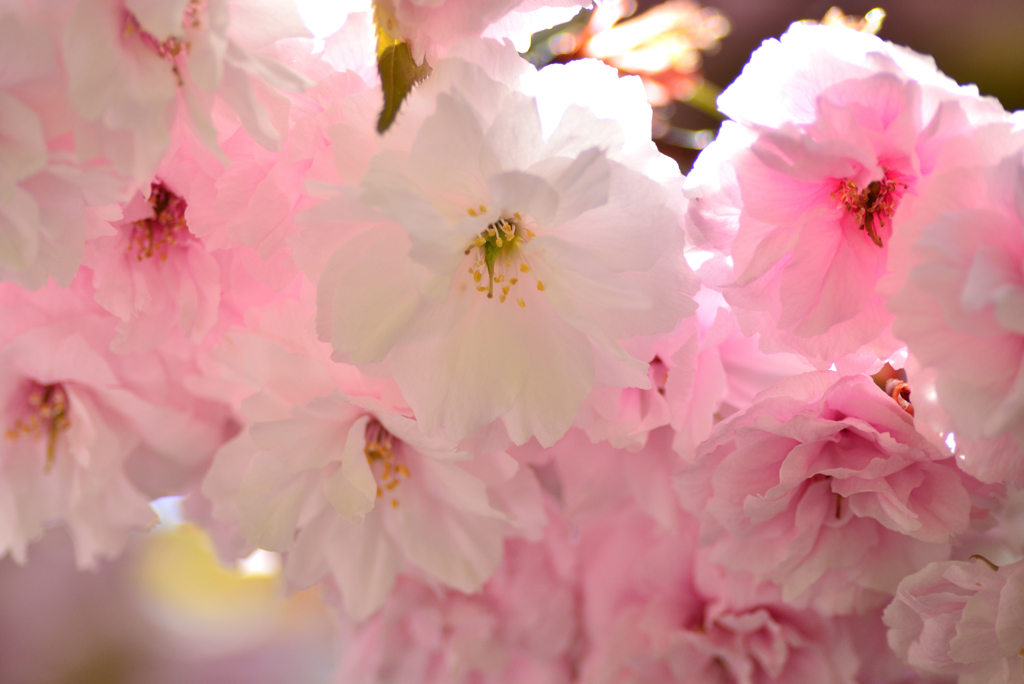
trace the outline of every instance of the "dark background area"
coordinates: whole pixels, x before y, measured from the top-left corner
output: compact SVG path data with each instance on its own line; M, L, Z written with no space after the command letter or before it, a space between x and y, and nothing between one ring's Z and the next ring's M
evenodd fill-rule
M704 0L701 5L716 8L726 15L732 26L730 34L724 38L719 53L704 56L704 73L707 80L724 89L738 74L752 52L764 39L781 35L791 22L803 19L821 19L830 6L836 5L847 14L862 15L874 7L881 7L887 13L878 36L884 39L933 56L940 70L961 83L976 83L983 94L996 96L1007 110L1024 109L1024 0L891 0L887 3L852 0ZM672 120L674 125L689 129L716 129L718 121L685 105L676 105ZM685 171L689 166L690 152L674 149L668 152L678 158ZM658 4L660 0L638 0L639 12Z

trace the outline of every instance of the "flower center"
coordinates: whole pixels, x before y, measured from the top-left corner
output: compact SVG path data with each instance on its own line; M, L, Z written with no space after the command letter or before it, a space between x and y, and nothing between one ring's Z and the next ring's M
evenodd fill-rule
M133 222L128 251L132 252L138 247L137 260L142 261L158 254L161 262L166 261L168 256L168 249L189 235L184 215L187 205L184 199L176 195L160 182L154 182L151 187L149 202L153 210L153 217Z
M60 433L67 430L71 424L68 414L69 403L66 392L60 384L41 385L33 382L27 394L27 404L21 418L16 419L12 426L6 431L5 436L12 441L24 438L34 439L47 438L47 443L45 472L50 472L55 456L56 443Z
M884 245L876 229L885 225L885 220L893 215L900 199L909 184L902 180L900 174L884 168L884 177L880 180L871 182L862 190L849 178L841 180L837 188L832 194L833 199L837 200L839 208L855 216L861 229L865 231L873 243L879 247Z
M376 492L377 498L383 498L386 492L393 492L398 486L402 478L408 478L410 473L403 459L394 452L399 443L382 425L377 419L371 419L368 423L365 430L365 442L364 452L378 485ZM392 496L390 505L394 508L398 508L399 504L398 500Z
M468 268L468 272L472 277L477 291L487 293L488 300L493 298L495 283L500 289L498 298L500 303L504 302L510 293L512 287L517 286L521 274L531 273L531 269L521 249L536 235L526 227L520 213L515 213L510 217L502 217L490 224L479 234L465 251L466 256L475 251L473 264ZM476 216L486 211L486 207L481 206L480 211L470 208L467 212L472 216ZM545 287L542 280L536 279L537 290L543 291ZM517 296L516 300L519 306L525 308L526 304L523 298ZM485 287L482 283L485 272L488 282Z

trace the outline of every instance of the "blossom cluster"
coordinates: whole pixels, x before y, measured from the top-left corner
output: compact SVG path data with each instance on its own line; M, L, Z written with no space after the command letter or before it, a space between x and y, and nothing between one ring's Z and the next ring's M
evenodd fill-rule
M939 72L931 59L849 26L800 23L762 45L717 102L728 119L687 176L652 142L652 112L643 82L593 58L536 68L521 56L531 34L572 18L585 0L383 0L347 3L343 26L316 45L291 0L13 0L0 8L0 555L31 566L32 546L54 524L68 528L78 567L92 568L158 522L151 501L173 494L229 560L259 549L280 554L289 590L316 587L337 618L337 682L592 683L646 682L1024 682L1024 548L1015 501L1024 479L1024 138L1019 117Z

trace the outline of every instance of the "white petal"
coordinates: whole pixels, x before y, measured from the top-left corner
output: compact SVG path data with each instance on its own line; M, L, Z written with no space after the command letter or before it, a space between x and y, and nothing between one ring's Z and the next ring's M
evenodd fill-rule
M377 485L364 452L365 444L365 428L371 417L365 416L354 422L349 431L341 457L342 467L324 482L323 489L325 495L337 512L352 523L358 524L375 505Z

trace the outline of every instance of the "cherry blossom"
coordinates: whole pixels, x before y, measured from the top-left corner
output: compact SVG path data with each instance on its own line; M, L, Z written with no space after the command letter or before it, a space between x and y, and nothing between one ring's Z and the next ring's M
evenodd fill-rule
M371 159L362 183L362 202L381 213L349 208L351 236L331 257L318 282L320 335L331 341L339 358L360 365L385 361L427 435L440 430L458 440L498 419L517 445L534 436L546 446L565 433L593 385L648 387L648 358L633 359L617 341L671 330L679 318L692 312L690 272L681 257L682 237L676 213L679 177L674 163L658 153L648 137L639 136L635 125L651 116L638 81L616 78L614 71L599 63L580 62L536 72L510 50L486 43L469 46L481 66L454 57L438 65L430 79L410 97L407 113L384 139L386 148ZM562 99L586 81L608 85L608 99L592 94L594 113ZM357 299L346 295L355 288L364 294ZM368 277L385 271L387 278Z
M676 478L683 506L702 517L702 541L711 547L710 559L731 569L753 572L758 579L779 584L785 602L811 606L828 615L865 611L882 603L904 576L927 562L949 558L951 536L968 530L972 514L971 494L952 458L915 431L912 418L867 377L821 373L794 377L761 394L754 405L719 425L712 437L699 447L696 461ZM760 540L758 554L748 552L753 539Z
M171 125L178 116L184 116L196 133L212 149L216 147L217 129L210 113L216 96L232 108L254 139L274 149L281 137L261 100L273 97L266 86L292 91L302 90L309 83L295 72L261 53L280 38L309 35L289 0L176 0L172 3L143 0L79 0L66 17L62 39L62 57L67 74L70 98L75 111L92 126L79 131L84 143L96 146L128 176L146 183L169 145Z
M930 564L901 581L893 602L886 608L883 620L888 629L888 641L894 651L915 668L928 672L958 675L959 684L999 682L1010 683L1024 680L1020 652L1024 647L1024 627L1022 570L1024 563L1018 562L998 568L982 556L968 561L950 561Z
M29 295L6 283L0 291L3 301L0 396L4 435L0 444L0 506L0 551L24 563L28 543L50 524L66 524L74 541L76 560L81 567L94 567L97 558L118 554L132 530L146 530L157 520L148 503L152 498L179 492L194 484L232 428L226 407L191 395L179 382L186 373L195 372L194 364L150 354L114 355L108 351L117 321L92 303L87 280L84 275L71 291L51 286Z
M463 682L569 684L573 680L573 670L580 640L574 552L568 524L558 518L555 506L547 507L552 518L544 541L535 542L513 539L506 540L502 563L489 581L474 595L446 589L439 592L426 583L406 577L400 580L380 611L361 625L342 631L340 640L341 660L336 681L355 684L404 681L442 684Z
M312 355L287 350L260 337L235 332L221 351L231 365L263 375L255 381L263 389L243 401L241 408L251 425L218 453L202 491L214 503L213 519L237 524L246 540L256 547L287 553L285 573L297 587L309 587L329 574L339 589L348 615L361 621L381 605L399 574L417 570L450 587L472 592L480 587L499 565L504 537L535 532L543 523L539 489L531 474L503 452L472 454L457 450L449 440L425 437L403 407L382 403L383 392L369 388L353 371L325 360L326 349L312 349ZM365 394L345 396L339 387ZM364 570L373 567L371 583Z
M917 261L902 289L890 298L888 306L897 316L893 330L907 341L909 348L922 365L934 368L937 398L961 444L961 467L986 482L1009 481L1024 483L1021 461L1024 445L1024 374L1021 370L1024 336L1024 226L1021 203L1022 179L1020 155L1013 155L997 165L952 171L941 178L922 200L935 207L936 218L922 232L914 250Z
M888 332L892 317L875 285L889 273L903 273L900 261L893 264L890 240L912 242L917 232L899 236L918 210L912 197L923 192L931 178L946 169L996 159L1014 144L1008 119L997 103L979 97L975 89L958 87L921 56L847 28L795 24L779 41L768 40L754 55L741 76L720 96L719 108L742 125L724 125L718 139L688 179L693 231L712 247L728 244L733 273L711 284L722 290L746 333L760 332L763 350L800 352L822 369L853 355L865 356L848 367L851 372L875 371L901 344Z
M770 682L851 682L859 664L848 634L812 610L800 610L784 604L773 586L726 577L695 553L696 532L685 528L678 535L660 535L649 520L628 509L585 530L579 546L588 646L581 668L580 682L599 683L649 681L691 683L718 681L748 684Z
M44 30L5 7L0 13L0 79L0 280L15 282L27 288L39 288L51 277L66 286L70 283L81 260L85 231L83 185L103 187L108 179L99 168L93 170L92 177L84 177L76 171L73 156L56 141L61 127L59 113L68 108L54 82L59 82L57 55L51 40Z

